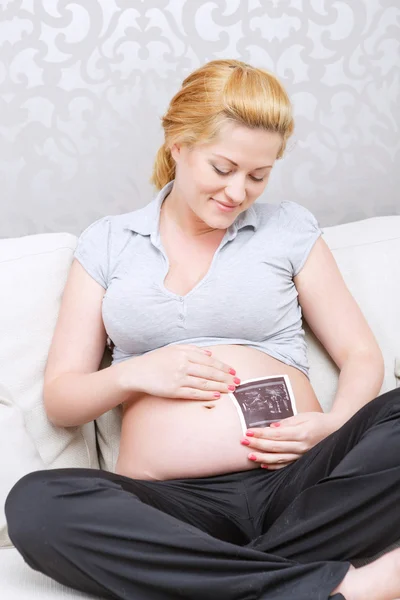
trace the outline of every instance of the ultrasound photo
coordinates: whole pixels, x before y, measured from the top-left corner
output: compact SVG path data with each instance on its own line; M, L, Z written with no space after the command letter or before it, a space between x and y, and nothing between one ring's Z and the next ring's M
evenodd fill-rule
M264 427L268 426L272 423L297 414L294 395L287 375L273 376L248 380L243 382L236 388L235 392L229 394L238 411L243 431L244 434L247 429L257 427Z

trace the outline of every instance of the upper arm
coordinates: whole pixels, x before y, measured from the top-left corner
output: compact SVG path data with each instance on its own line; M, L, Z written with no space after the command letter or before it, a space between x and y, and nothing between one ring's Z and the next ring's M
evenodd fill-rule
M88 373L96 371L100 364L104 351L107 337L102 318L102 300L106 290L90 276L76 259L72 264L64 290L59 313L49 353L45 371L44 382L45 386L60 375L67 372L82 373Z
M294 281L303 315L310 327L340 369L348 354L354 350L376 350L377 346L376 340L359 307L346 285L333 256L325 241L320 237L315 243L301 271L294 277Z
M69 372L80 373L89 373L98 370L104 351L107 337L102 317L102 302L105 291L108 287L111 225L109 217L105 217L91 224L80 236L74 254L74 258L64 290L59 314L50 349L45 372L45 386L61 374Z

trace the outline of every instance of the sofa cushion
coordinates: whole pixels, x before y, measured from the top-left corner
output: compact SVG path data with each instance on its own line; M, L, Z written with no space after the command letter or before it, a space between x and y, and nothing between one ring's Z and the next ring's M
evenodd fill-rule
M5 501L10 490L21 477L30 472L44 468L44 464L36 448L25 427L22 410L13 402L9 391L0 385L0 503L0 547L12 545L7 534L7 526L4 511Z
M59 428L51 424L45 413L42 396L44 369L59 309L62 294L76 243L76 237L66 233L55 234L45 234L0 240L0 279L2 286L0 297L0 329L2 336L0 347L0 382L9 390L16 405L22 412L26 428L46 468L72 467L98 467L94 422L81 427Z
M343 277L350 291L359 305L371 328L383 353L385 365L385 375L381 393L396 387L395 368L396 356L400 357L400 311L399 307L400 289L400 216L385 216L324 228L323 238L331 250ZM317 339L306 328L306 336L310 366L310 380L325 411L330 409L337 385L338 370Z
M4 548L0 550L0 591L2 600L84 600L96 600L96 596L86 594L67 587L60 584L46 576L30 568L24 561L22 557L15 548Z

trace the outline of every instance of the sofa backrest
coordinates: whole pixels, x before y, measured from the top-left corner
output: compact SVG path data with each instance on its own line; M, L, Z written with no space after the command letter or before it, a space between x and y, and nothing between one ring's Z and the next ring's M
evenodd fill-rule
M382 216L345 224L323 228L324 239L331 250L349 290L355 298L375 335L384 356L385 372L381 393L394 388L400 381L395 377L396 363L400 356L400 216ZM338 370L317 339L306 329L306 336L310 366L310 380L325 412L330 409L337 385Z
M50 423L45 413L42 400L44 370L63 291L77 238L69 233L35 235L18 238L0 240L0 330L1 334L0 353L0 381L23 413L26 428L37 448L44 465L49 469L67 466L98 467L94 424L90 423L82 427L58 428Z

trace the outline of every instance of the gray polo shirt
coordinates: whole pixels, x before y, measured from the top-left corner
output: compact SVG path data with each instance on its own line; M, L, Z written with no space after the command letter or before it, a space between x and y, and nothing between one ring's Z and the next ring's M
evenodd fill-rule
M188 343L203 346L236 344L252 347L300 370L308 376L309 371L301 311L293 278L302 268L316 240L322 233L314 216L305 208L295 202L285 201L277 205L256 203L240 215L228 229L215 254L208 272L188 294L181 296L166 289L163 283L169 268L168 260L160 239L159 226L160 206L174 183L170 181L145 208L128 213L105 217L90 225L80 236L74 256L91 276L106 290L102 304L102 314L106 331L113 344L113 364L170 344Z

